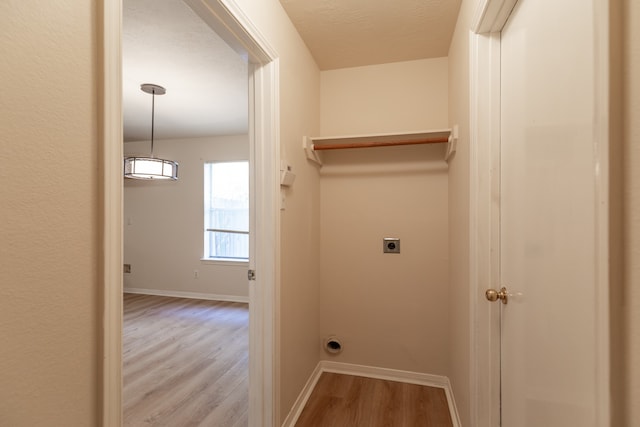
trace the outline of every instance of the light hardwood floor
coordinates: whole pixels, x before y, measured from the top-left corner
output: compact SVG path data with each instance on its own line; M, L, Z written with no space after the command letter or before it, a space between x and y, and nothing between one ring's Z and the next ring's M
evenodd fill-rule
M185 427L189 426L248 427L248 304L129 294L124 294L123 359L123 425L127 427L150 426Z
M447 427L451 427L452 423L444 389L391 381L324 372L321 376L297 422L295 427Z

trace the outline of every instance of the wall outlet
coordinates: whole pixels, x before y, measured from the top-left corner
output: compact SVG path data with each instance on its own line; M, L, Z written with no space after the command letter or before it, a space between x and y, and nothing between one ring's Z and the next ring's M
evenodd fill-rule
M131 273L131 264L124 264L123 267L123 272L126 273Z
M194 279L198 279L199 277L199 272L198 270L194 270L193 275Z
M400 253L400 239L398 238L383 238L383 253Z

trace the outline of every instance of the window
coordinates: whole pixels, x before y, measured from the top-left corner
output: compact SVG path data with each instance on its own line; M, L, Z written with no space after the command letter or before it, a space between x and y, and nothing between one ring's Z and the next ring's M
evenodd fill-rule
M249 168L247 160L237 162L219 162L205 163L204 168L204 259L213 259L247 261L249 256Z

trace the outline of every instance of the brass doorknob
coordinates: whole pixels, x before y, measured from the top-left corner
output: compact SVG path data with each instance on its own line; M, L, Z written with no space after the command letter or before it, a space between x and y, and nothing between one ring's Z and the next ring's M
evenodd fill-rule
M502 287L499 292L494 289L489 289L484 293L488 301L494 302L500 299L503 304L507 304L508 300L508 296L506 287Z

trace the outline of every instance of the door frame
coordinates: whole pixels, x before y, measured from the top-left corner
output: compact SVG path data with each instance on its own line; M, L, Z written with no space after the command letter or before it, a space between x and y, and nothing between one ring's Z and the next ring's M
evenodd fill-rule
M486 288L500 288L500 34L518 0L478 0L469 36L470 100L470 266L471 317L470 406L472 424L481 427L500 427L500 363L495 356L500 350L500 333L499 304L487 304L484 295ZM595 162L593 166L594 175L596 236L596 311L598 406L598 426L610 425L610 414L609 267L609 44L609 0L592 0L595 18L594 59L594 73L596 98L594 116Z
M252 220L254 247L249 268L256 271L256 279L249 284L250 317L249 332L249 425L259 427L270 427L276 424L276 404L279 392L275 375L277 364L275 316L275 290L279 280L280 238L279 207L279 62L277 53L233 0L183 0L220 36L249 63L249 126L251 167L254 205ZM122 0L103 0L101 14L101 54L100 63L102 78L100 86L102 101L100 134L102 140L100 167L102 197L100 209L101 217L102 260L99 273L102 285L102 339L100 343L100 367L101 375L100 422L103 427L120 427L122 422L122 327L123 257L122 94L121 68L122 64Z

